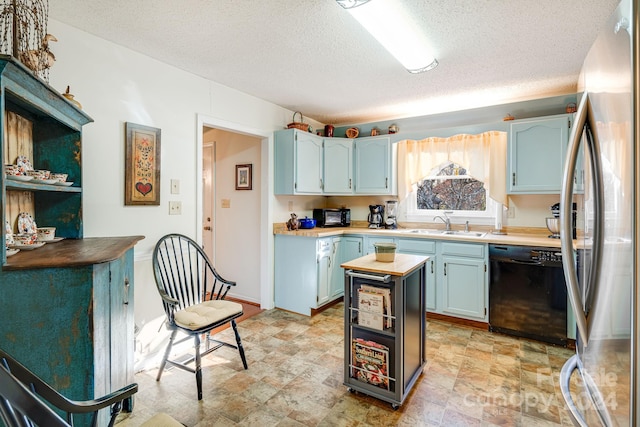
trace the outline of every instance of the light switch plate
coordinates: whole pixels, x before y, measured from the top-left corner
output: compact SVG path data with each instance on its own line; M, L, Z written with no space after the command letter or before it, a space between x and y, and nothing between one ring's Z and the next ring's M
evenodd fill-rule
M181 201L170 201L169 204L169 214L172 215L181 215Z
M224 208L230 208L230 203L231 203L230 199L221 199L221 207Z
M177 179L171 179L170 184L171 194L179 194L180 192L180 181Z

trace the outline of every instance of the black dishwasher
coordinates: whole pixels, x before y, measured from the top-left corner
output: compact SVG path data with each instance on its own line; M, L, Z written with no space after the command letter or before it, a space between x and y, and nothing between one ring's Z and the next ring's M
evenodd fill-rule
M562 257L559 248L530 247L492 244L489 247L490 271L489 314L490 331L498 332L565 346L567 342L567 294L562 265Z

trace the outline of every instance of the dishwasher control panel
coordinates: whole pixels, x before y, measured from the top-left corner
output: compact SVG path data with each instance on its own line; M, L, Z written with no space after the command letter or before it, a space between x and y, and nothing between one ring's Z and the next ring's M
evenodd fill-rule
M536 260L540 262L555 262L562 263L562 258L561 253L559 249L532 249L530 253L531 253L531 259Z

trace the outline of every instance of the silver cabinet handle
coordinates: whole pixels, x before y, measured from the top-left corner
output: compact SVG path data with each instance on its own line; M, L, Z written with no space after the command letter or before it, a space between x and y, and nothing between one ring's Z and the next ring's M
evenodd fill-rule
M129 295L130 283L128 278L125 278L124 287L124 302L123 300L124 305L128 305L129 303Z
M350 277L354 277L359 278L386 283L390 281L391 275L388 274L384 275L377 275L355 272L351 270L350 270L346 272Z
M447 275L446 268L447 264L445 262L444 265L444 275L446 276Z

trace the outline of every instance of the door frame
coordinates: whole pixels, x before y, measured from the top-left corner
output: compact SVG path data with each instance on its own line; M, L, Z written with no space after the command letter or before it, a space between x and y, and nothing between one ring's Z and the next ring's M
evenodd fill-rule
M264 309L270 309L274 307L274 295L273 276L274 272L273 229L273 201L269 194L273 194L273 173L270 160L273 156L273 130L259 129L249 126L197 113L196 170L196 224L197 230L195 234L200 245L204 239L202 235L203 225L203 177L202 173L203 167L203 133L204 127L214 128L247 135L261 139L261 171L259 179L261 180L260 209L263 213L260 220L260 240L259 244L260 250L260 306ZM212 237L215 241L215 229Z

